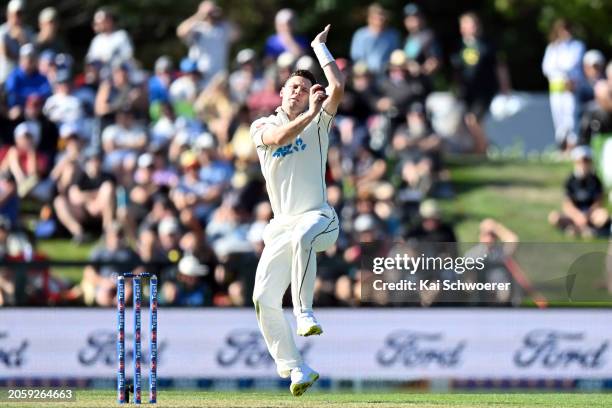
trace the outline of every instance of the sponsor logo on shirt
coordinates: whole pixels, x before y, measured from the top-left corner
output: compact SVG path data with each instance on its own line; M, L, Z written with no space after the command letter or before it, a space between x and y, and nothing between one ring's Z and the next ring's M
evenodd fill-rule
M307 146L301 138L297 138L294 143L290 143L284 146L277 148L272 155L272 157L277 158L283 158L295 152L299 152L305 150Z

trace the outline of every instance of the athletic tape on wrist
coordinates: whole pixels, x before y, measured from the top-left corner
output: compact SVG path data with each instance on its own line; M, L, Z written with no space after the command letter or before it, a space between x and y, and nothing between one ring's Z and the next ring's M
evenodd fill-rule
M335 61L334 57L332 56L325 43L318 43L313 46L314 52L316 56L321 67L324 67L334 61Z

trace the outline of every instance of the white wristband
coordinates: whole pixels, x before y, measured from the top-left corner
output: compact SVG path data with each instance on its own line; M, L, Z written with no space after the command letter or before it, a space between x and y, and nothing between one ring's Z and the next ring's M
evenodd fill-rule
M334 57L332 56L325 43L318 43L313 46L314 52L316 56L321 67L324 67L334 61L335 61Z

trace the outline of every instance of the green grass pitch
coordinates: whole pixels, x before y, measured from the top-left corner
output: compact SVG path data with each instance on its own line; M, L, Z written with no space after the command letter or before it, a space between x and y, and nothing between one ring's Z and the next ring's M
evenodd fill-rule
M465 408L549 408L600 408L612 406L612 394L586 394L564 393L528 394L523 393L493 394L422 394L397 392L375 393L371 392L357 393L335 392L328 393L317 391L309 392L298 398L292 397L288 392L238 392L234 391L218 392L190 391L171 391L159 390L157 408L179 407L215 407L219 408L232 407L258 408L287 407L340 407L345 408L368 407L385 408L389 407L448 408L460 407ZM12 406L21 408L58 407L99 407L128 406L133 404L120 405L115 402L116 394L112 391L84 391L77 392L76 401L57 403L35 403L19 402L3 406ZM143 390L143 406L148 404L148 394Z

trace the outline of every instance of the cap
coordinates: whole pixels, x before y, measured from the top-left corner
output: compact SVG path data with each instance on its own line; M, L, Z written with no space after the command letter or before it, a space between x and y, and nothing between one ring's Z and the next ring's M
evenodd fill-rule
M112 62L111 67L113 71L118 70L129 71L130 67L128 63L124 61L118 60L116 60Z
M193 73L197 72L197 66L196 62L188 58L183 58L180 63L180 70L185 73Z
M599 50L593 49L586 52L583 57L583 64L591 66L595 65L599 65L603 66L605 63L605 57Z
M30 124L26 122L23 122L16 126L16 127L14 131L14 137L17 138L27 135L34 136L34 130Z
M256 54L254 50L249 48L247 48L239 51L236 56L236 62L241 65L252 61L256 58Z
M44 22L49 22L55 20L57 17L57 10L52 7L47 7L40 11L38 18L39 22L43 23Z
M93 148L89 148L85 150L83 155L85 160L96 159L101 160L103 156L101 151L97 149Z
M50 49L45 49L47 50L42 51L39 58L42 61L49 61L53 63L55 63L55 59L56 55L54 51Z
M374 217L370 214L361 214L355 219L353 227L355 231L360 233L362 232L371 231L376 228L376 221Z
M176 218L172 217L164 217L160 222L158 226L158 235L167 235L180 232L180 226Z
M432 199L429 199L422 202L419 208L419 213L422 218L439 218L441 214L440 209L436 201Z
M407 59L406 55L404 51L400 49L395 49L391 54L389 60L389 65L394 66L402 66L402 68L405 64Z
M178 265L178 270L181 274L189 276L198 277L204 276L208 275L209 271L209 267L207 265L201 264L199 260L195 256L191 255L185 255L180 261Z
M295 60L295 58L293 54L287 51L286 51L281 54L278 57L276 63L277 61L277 66L280 68L289 68L294 64Z
M208 132L204 132L199 135L195 141L195 148L201 150L207 149L211 149L215 147L215 139L213 135Z
M424 114L425 112L425 108L422 102L415 102L410 105L409 110L410 113L417 113Z
M584 159L589 159L589 161L592 157L592 151L590 147L586 146L582 145L584 146L578 146L573 149L571 153L571 157L573 161L576 161Z
M294 11L292 9L286 8L278 11L275 17L275 24L285 24L289 23L294 19L295 15Z
M144 153L139 156L137 163L138 167L143 168L149 167L153 165L153 155L149 153Z
M420 15L421 11L417 4L411 3L409 3L404 6L403 11L405 16L411 16Z
M19 54L20 57L27 57L34 56L36 55L36 51L34 45L30 43L26 43L20 47Z
M54 83L69 83L71 78L70 76L70 72L66 69L62 69L57 71Z
M73 136L74 136L78 138L82 135L81 134L80 130L77 124L73 123L65 123L60 126L60 137L63 138L67 138Z
M154 68L155 72L168 72L172 70L172 65L173 67L172 61L169 56L164 55L162 56L161 56L156 60Z
M353 69L353 75L358 76L366 75L370 72L366 63L362 61L359 61L354 64Z
M8 3L7 8L8 13L13 13L19 11L23 11L24 7L23 1L19 0L12 0Z
M193 151L189 150L187 150L180 155L180 162L181 166L185 168L194 166L198 164L198 160L196 155Z

